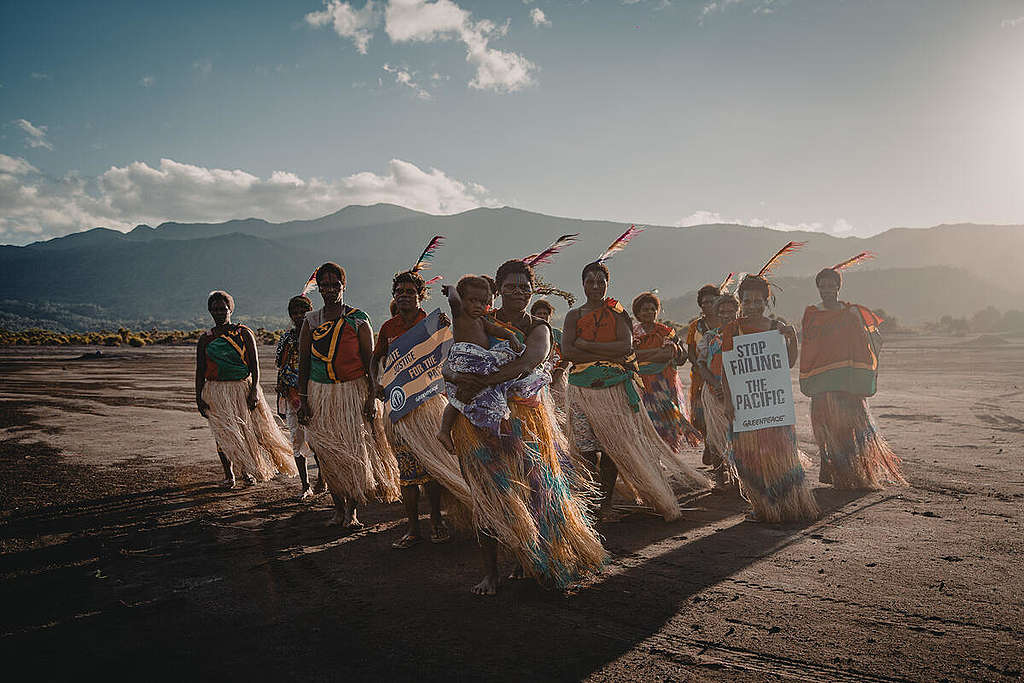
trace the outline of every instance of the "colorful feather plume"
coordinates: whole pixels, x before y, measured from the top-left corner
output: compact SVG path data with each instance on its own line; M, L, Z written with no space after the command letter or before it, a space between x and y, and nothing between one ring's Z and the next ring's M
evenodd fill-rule
M579 234L570 234L562 235L544 250L538 253L532 254L522 259L528 266L535 267L544 264L550 263L553 257L559 253L563 248L575 242L578 238Z
M443 275L439 275L426 281L424 284L425 286L429 286L438 282L443 279Z
M436 252L444 240L443 235L435 235L428 243L415 265L411 268L412 272L418 272L422 270L426 270L430 268L430 264L433 260Z
M317 276L318 268L316 268L303 287L300 294L304 296L308 296L317 286L316 280Z
M770 259L769 259L758 273L757 276L762 278L773 272L776 267L781 263L785 256L798 250L805 246L807 242L802 242L790 241Z
M595 261L599 263L603 263L611 259L617 253L623 250L632 239L645 228L634 225L630 225L628 229L614 241L610 245Z
M840 271L868 260L873 259L876 255L875 253L868 251L864 251L851 258L832 266L831 270Z
M727 288L733 281L735 273L731 271L722 282L719 287L719 291L723 293L727 292Z
M748 276L748 273L742 271L735 279L735 286L733 290L733 295L738 295L738 291L740 283Z

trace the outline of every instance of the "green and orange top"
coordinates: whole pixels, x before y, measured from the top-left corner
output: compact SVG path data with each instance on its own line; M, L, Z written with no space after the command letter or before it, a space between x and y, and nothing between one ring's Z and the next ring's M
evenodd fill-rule
M639 370L635 353L632 351L620 362L609 360L599 360L574 364L570 371L568 381L573 386L596 389L613 387L622 383L625 387L628 401L633 412L638 412L641 402L636 382ZM617 341L617 320L624 317L628 321L628 315L618 301L607 297L601 306L581 314L576 322L576 334L578 338L593 342L608 343Z
M359 348L359 327L363 324L369 324L370 320L367 314L356 308L345 306L344 312L339 318L332 320L323 320L323 308L306 314L306 321L310 327L312 336L311 353L310 380L320 383L342 383L363 377L366 373Z
M206 361L205 378L209 381L238 381L244 379L250 375L250 369L247 364L246 335L252 333L245 325L237 324L219 333L212 329L207 333L214 338L207 344L205 351Z
M800 386L803 394L810 396L837 391L865 397L874 396L877 387L878 353L880 342L878 327L883 320L865 307L840 301L840 308L832 309L816 306L808 306L804 314L802 325L803 343L800 358Z

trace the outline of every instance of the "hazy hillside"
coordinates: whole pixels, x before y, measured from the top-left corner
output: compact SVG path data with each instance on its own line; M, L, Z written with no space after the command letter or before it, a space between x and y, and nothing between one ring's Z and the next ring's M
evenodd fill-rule
M387 310L391 274L412 264L426 240L436 233L448 237L431 271L452 280L467 272L493 272L500 262L539 250L560 234L579 232L582 238L542 271L545 278L579 294L579 271L627 226L618 223L559 218L508 208L474 210L452 216L433 216L390 205L350 206L320 219L274 224L254 218L217 224L168 223L156 227L140 226L126 234L101 228L23 247L0 246L0 325L22 327L38 322L70 330L91 328L119 321L137 325L206 324L205 296L211 289L224 288L236 294L239 318L266 325L285 324L284 305L320 261L336 260L350 273L346 300L367 310L378 324ZM838 238L818 233L795 233L733 225L710 225L684 228L650 227L612 261L612 295L629 302L638 291L657 287L665 299L693 290L705 281L718 281L729 271L757 270L765 259L789 239L808 240L807 248L788 259L779 276L805 278L821 268L868 248L880 256L849 278L851 296L910 320L931 319L940 311L962 316L989 304L988 299L1024 295L1024 285L1002 276L1015 270L1024 252L1024 231L1021 227L954 225L921 230L895 229L869 239ZM784 316L792 301L800 301L796 314L813 294L802 280L781 297ZM930 271L933 266L956 266L962 273ZM864 282L863 296L853 290Z
M964 316L990 306L1003 310L1023 308L1018 295L990 286L964 269L941 266L921 268L901 268L845 273L841 299L884 311L902 321L933 321L948 313L954 316ZM795 323L799 323L806 305L820 301L811 275L802 278L780 277L777 282L781 289L776 296L776 314ZM663 301L664 316L676 322L685 322L697 314L695 289L682 296Z

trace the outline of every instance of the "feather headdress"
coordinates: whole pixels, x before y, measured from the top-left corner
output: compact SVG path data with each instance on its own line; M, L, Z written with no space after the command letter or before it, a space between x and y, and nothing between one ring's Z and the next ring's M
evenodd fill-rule
M316 278L319 268L316 268L303 287L300 294L304 296L308 296L317 286Z
M438 249L444 240L444 236L440 235L435 235L428 243L416 263L410 270L415 273L429 269Z
M634 225L630 225L628 229L614 241L610 245L596 260L597 263L604 263L609 260L617 253L623 250L632 239L645 228Z
M437 275L429 280L425 281L424 285L426 286L430 286L431 284L435 284L443 279L443 275Z
M875 253L868 251L864 251L851 258L841 262L831 267L832 270L839 271L853 266L868 260L873 259L876 255Z
M806 242L802 242L790 241L772 257L768 260L762 268L757 274L757 276L763 278L774 271L775 268L783 261L785 256L794 252L806 245Z
M571 309L575 304L576 298L572 293L559 289L537 277L536 285L534 291L536 294L544 296L557 296L565 300Z
M731 271L722 282L719 287L719 291L723 293L727 292L727 288L733 281L735 273Z
M565 247L574 242L578 239L579 234L567 234L561 236L545 249L541 252L532 254L522 259L528 266L535 267L544 264L550 263L552 258L560 252Z

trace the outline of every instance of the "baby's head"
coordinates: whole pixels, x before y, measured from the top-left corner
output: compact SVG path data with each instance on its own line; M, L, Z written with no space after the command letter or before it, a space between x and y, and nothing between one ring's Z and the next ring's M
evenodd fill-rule
M492 301L492 289L490 284L485 278L475 275L464 275L457 283L456 290L461 300L463 313L472 318L480 318L488 312Z

